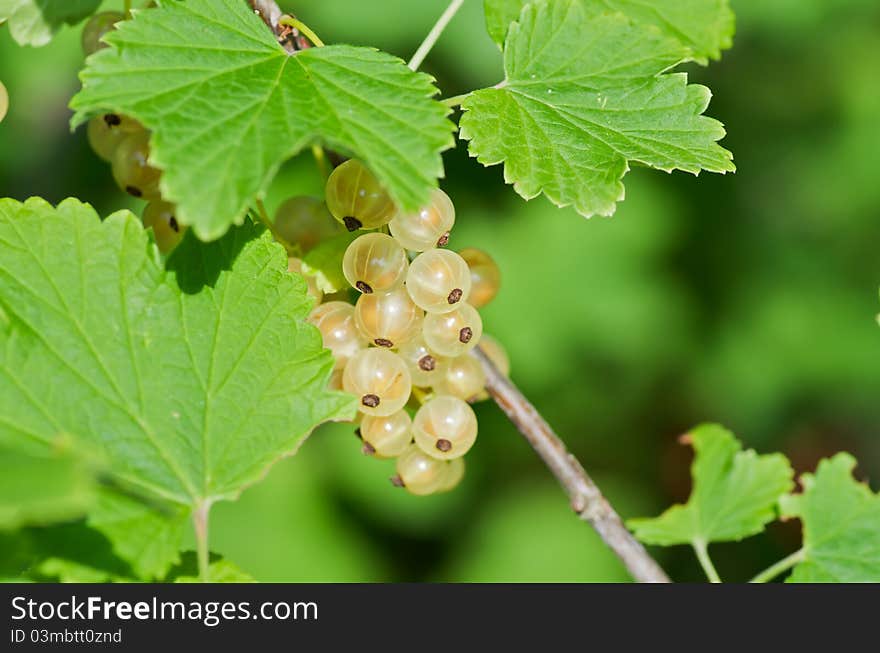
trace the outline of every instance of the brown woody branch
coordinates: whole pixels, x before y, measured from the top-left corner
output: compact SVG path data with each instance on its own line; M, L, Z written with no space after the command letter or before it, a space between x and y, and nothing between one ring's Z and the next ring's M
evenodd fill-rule
M487 378L487 389L494 400L542 459L569 495L572 508L581 519L590 523L605 543L619 557L635 580L641 582L668 583L669 579L662 569L624 525L622 520L584 469L580 462L568 451L565 445L535 408L515 385L498 370L481 348L477 347L474 352L483 365Z
M569 453L565 445L535 408L512 382L501 374L478 346L474 351L486 370L488 392L541 458L569 495L572 508L581 519L590 523L605 543L621 559L635 581L665 583L670 581L667 575L626 528L621 519L575 457ZM250 0L251 6L275 34L279 41L291 54L308 46L308 42L296 31L279 24L283 13L274 0Z

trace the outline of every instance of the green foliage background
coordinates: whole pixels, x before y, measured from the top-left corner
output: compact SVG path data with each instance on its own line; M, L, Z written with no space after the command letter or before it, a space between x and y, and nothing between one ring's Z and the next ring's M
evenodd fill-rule
M487 331L503 340L512 355L513 376L592 472L625 517L653 514L688 495L690 451L675 438L701 420L721 421L759 452L782 450L799 472L814 469L817 459L845 449L859 457L858 478L880 479L880 332L875 321L880 267L880 208L877 62L880 58L880 9L873 0L734 2L739 27L733 50L707 69L690 66L691 77L716 93L709 114L725 122L729 135L722 144L736 154L736 175L690 177L635 170L627 179L627 198L613 218L585 221L570 210L558 211L542 197L526 204L502 184L500 167L484 170L460 148L446 154L447 188L459 211L452 247L477 246L492 252L504 271L504 290L483 315ZM261 581L447 580L452 581L553 581L624 580L626 574L588 529L574 519L554 481L492 404L478 407L481 432L464 486L449 495L415 499L389 486L389 467L363 457L349 426L327 426L237 502L217 505L212 513L212 548ZM67 29L46 49L19 48L0 28L0 78L10 90L10 114L0 126L0 196L20 199L39 194L54 203L72 195L91 203L103 215L140 204L116 191L107 167L89 150L83 129L69 135L67 102L78 88L79 28ZM304 0L284 3L327 41L371 45L404 57L410 55L447 2ZM484 30L480 1L468 0L424 66L448 95L496 83L501 75L500 56ZM745 543L713 546L713 557L725 580L742 580L798 547L798 524L789 522ZM270 209L291 193L321 194L319 178L309 157L286 164L269 197ZM676 580L702 580L689 549L681 547L656 552Z

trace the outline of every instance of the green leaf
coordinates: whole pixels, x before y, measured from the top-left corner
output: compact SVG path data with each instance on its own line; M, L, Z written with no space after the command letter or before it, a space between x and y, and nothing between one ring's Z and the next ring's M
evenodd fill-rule
M639 539L647 544L667 545L739 540L761 532L766 524L776 519L776 504L782 495L791 490L793 473L788 461L782 454L757 455L754 450L743 451L740 443L730 432L719 426L708 424L699 427L687 436L694 448L696 456L692 467L693 489L687 504L673 506L656 518L630 519L628 525Z
M8 21L11 36L19 45L42 46L48 44L56 32L65 24L73 25L95 12L101 4L101 0L0 0L0 25Z
M652 27L636 24L620 14L588 15L579 0L561 0L527 5L508 35L504 51L506 78L500 87L479 90L462 102L461 137L469 142L470 153L486 166L505 163L504 177L525 200L543 193L557 206L573 205L583 216L611 215L624 196L622 180L632 162L667 171L677 169L697 174L702 170L718 172L734 171L731 154L716 143L725 133L721 123L702 115L711 97L707 87L687 84L687 75L663 72L686 58L687 50Z
M731 47L735 28L735 19L728 0L580 0L588 13L595 14L610 11L617 11L636 21L657 27L666 36L676 39L689 49L690 57L705 65L709 58L719 59L722 50ZM523 8L530 0L485 0L484 4L488 33L499 46L503 46L510 25L517 20Z
M304 255L302 273L315 277L318 286L324 294L329 294L351 287L343 275L342 266L345 251L354 239L364 233L356 231L351 233L345 232L325 240Z
M138 219L124 211L101 222L91 207L69 199L55 209L39 198L23 203L0 199L0 441L39 449L63 432L102 457L114 475L141 495L191 507L236 497L243 487L259 480L279 457L293 452L317 424L353 414L352 397L326 389L333 362L316 329L304 322L311 303L303 279L288 273L284 249L253 224L234 230L222 240L206 245L189 235L168 260L167 273Z
M117 491L105 489L99 495L97 503L89 514L88 525L105 535L111 542L115 554L130 564L137 577L144 580L162 579L167 573L170 567L179 562L179 553L190 513L186 507L162 502L146 502Z
M4 447L0 451L0 530L18 528L24 525L37 525L69 520L82 516L94 500L93 478L87 468L69 451L49 451L42 455L18 452Z
M449 110L431 97L437 92L429 76L410 71L400 59L368 48L337 45L310 49L290 57L243 0L189 0L185 3L167 2L159 9L139 13L107 37L110 47L89 58L82 76L83 89L72 101L75 126L97 111L110 110L133 116L153 131L151 161L164 172L161 184L162 196L178 205L178 220L193 227L201 239L219 238L232 223L240 223L255 197L262 197L281 163L312 143L321 141L334 149L360 157L379 178L399 204L412 209L425 202L443 171L440 152L452 145L452 123L445 118Z
M873 493L867 485L855 481L852 475L856 462L850 454L840 453L832 458L820 461L815 474L804 474L801 478L803 494L785 496L780 503L784 516L801 518L803 524L804 542L803 546L804 560L797 564L787 582L880 582L880 494Z

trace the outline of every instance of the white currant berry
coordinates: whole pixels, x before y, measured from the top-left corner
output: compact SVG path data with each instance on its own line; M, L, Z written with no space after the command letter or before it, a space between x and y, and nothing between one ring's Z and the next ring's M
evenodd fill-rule
M450 359L444 367L442 377L433 386L433 390L440 395L450 395L468 401L476 398L485 390L486 376L481 363L469 354Z
M81 43L84 54L88 56L101 49L109 47L100 40L106 34L116 29L116 24L125 19L125 15L117 11L97 12L84 26L81 38Z
M478 311L469 304L462 304L452 312L441 314L427 314L423 326L423 336L428 346L442 356L453 357L461 356L471 350L479 341L482 334L482 321Z
M359 410L367 415L386 416L401 410L409 399L411 388L411 379L405 363L398 355L386 349L371 348L360 351L351 358L346 365L343 377L343 388L358 398Z
M177 246L183 238L186 229L179 224L175 216L176 209L174 205L161 201L152 201L145 206L142 216L142 222L145 228L152 228L155 241L160 252L167 254Z
M360 436L364 443L364 453L382 459L397 457L403 453L412 443L412 421L406 410L400 410L391 415L382 417L368 415L364 416L359 428Z
M421 252L440 246L445 246L449 239L449 233L455 223L455 209L449 197L440 188L433 191L430 203L414 212L398 211L388 225L391 233L405 249Z
M125 138L131 134L143 132L143 128L136 120L114 113L107 113L92 118L87 125L87 139L94 152L105 161L111 162L115 153Z
M387 224L395 214L396 208L388 193L384 189L373 174L359 161L353 159L343 163L334 170L328 179L325 192L327 205L332 215L350 231L361 229L373 229Z
M433 457L444 460L462 457L473 445L477 436L477 419L472 409L464 400L448 395L438 395L419 408L413 420L413 431L415 442L423 451Z
M354 307L346 302L338 301L331 301L320 305L314 308L308 317L308 321L316 327L321 333L324 347L331 350L335 361L334 369L342 369L352 357L366 347L366 343L357 328L354 317Z
M274 231L283 244L299 254L305 254L324 240L332 237L340 232L339 225L334 220L323 201L317 198L306 196L296 196L288 199L280 205L275 214L273 225Z
M464 477L465 473L465 461L462 457L447 461L445 473L441 484L437 491L440 492L447 492L458 486Z
M398 353L406 363L411 375L413 385L420 387L430 387L442 379L443 371L447 359L438 355L429 348L420 334L404 344L398 349Z
M471 281L470 272L465 261L458 254L445 250L434 250L426 252L416 257L410 266L406 282L407 289L415 303L429 313L446 313L454 310L468 299L471 289Z
M303 264L302 260L296 257L288 257L288 272L299 274L307 282L307 293L315 300L316 304L320 304L323 297L323 293L318 286L316 278L312 275L307 275L303 273Z
M113 155L112 162L112 170L114 178L120 188L135 197L151 201L160 200L159 181L161 173L158 169L152 167L148 162L150 152L149 143L150 133L145 131L128 134L121 142Z
M386 294L362 294L358 299L355 309L355 322L362 336L378 347L396 348L420 334L425 313L414 303L404 288L398 288Z
M446 462L425 454L418 446L412 445L397 458L396 468L397 476L391 480L397 485L400 485L412 494L421 496L435 493L443 486L446 476L448 467Z
M343 261L343 273L350 285L365 294L378 293L386 293L402 285L406 277L408 263L405 250L392 238L386 234L378 233L371 233L360 236L349 245L344 254Z
M470 271L472 286L469 301L474 307L479 308L489 303L498 294L501 276L499 267L489 254L476 248L465 248L458 253L466 262Z

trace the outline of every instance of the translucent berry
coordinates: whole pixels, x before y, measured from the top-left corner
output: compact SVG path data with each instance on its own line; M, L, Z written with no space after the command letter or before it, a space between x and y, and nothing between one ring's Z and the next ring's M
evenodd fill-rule
M307 275L303 273L302 264L302 260L296 257L288 257L288 271L294 273L298 274L307 282L307 293L315 300L316 304L320 304L323 297L323 293L318 286L316 278L312 275Z
M370 233L361 236L354 240L345 251L343 262L343 272L350 285L365 294L378 293L386 293L402 285L406 277L408 263L405 250L392 238L386 234Z
M444 460L448 460L461 457L473 446L477 436L477 419L471 407L463 400L447 395L441 395L432 399L419 408L413 421L413 431L415 442L423 451L433 457Z
M307 320L321 332L324 347L330 349L333 354L335 361L334 369L342 369L352 357L366 347L366 343L356 327L354 316L354 307L350 304L340 301L332 301L320 305L313 309Z
M401 410L409 399L411 388L411 379L404 361L396 354L386 349L370 348L361 351L354 355L346 365L343 377L344 390L357 396L359 410L367 415L386 416Z
M420 252L444 245L448 242L450 231L455 223L455 209L449 197L440 189L435 189L429 204L415 212L398 211L389 224L391 233L405 249Z
M486 376L481 363L475 358L468 354L451 359L443 369L442 377L433 386L435 393L443 395L450 395L467 401L474 399L484 391L486 380Z
M419 335L424 317L424 312L414 304L404 288L399 288L385 294L364 294L359 297L355 309L355 320L361 335L374 345L380 347L395 348Z
M360 162L352 159L341 164L331 174L326 185L326 203L332 215L350 231L361 229L375 229L388 223L396 212L396 207L390 197L372 173Z
M468 304L464 304L450 313L438 314L427 313L423 327L423 335L428 347L441 355L453 358L464 354L471 350L479 341L482 334L482 321L477 310Z
M446 464L446 468L443 481L437 491L442 492L450 491L459 485L463 478L465 473L465 465L464 458L459 458L449 460Z
M83 51L87 56L99 50L108 46L100 40L105 34L116 29L116 24L126 18L123 13L115 11L108 11L95 14L84 26L81 38L81 43Z
M402 410L385 417L366 415L360 424L360 434L364 444L364 453L381 459L397 457L403 453L412 443L412 421L407 412Z
M151 201L161 199L159 188L160 171L149 165L148 160L150 152L149 145L149 132L143 131L133 133L126 136L119 145L112 158L112 169L114 178L120 188L135 197Z
M420 335L405 343L398 349L398 353L405 362L410 372L413 385L420 387L431 387L442 379L443 371L447 359L440 356L427 347L423 337Z
M399 456L396 466L397 476L394 482L401 485L410 493L416 495L427 495L437 492L444 484L448 468L447 463L426 454L416 446L412 445Z
M124 116L113 113L107 113L92 118L87 125L87 139L94 152L105 161L112 162L113 157L120 145L127 136L144 131L143 127L136 121Z
M458 253L465 260L470 270L471 282L471 293L468 301L475 307L479 308L489 303L498 293L500 286L500 269L492 258L484 251L474 248L465 248Z
M313 197L305 196L291 197L281 204L276 212L273 226L277 235L290 250L303 254L309 251L322 241L339 233L339 225L334 220L323 201Z
M468 299L471 289L471 277L466 263L458 254L445 250L430 250L418 256L411 263L406 282L407 289L414 302L429 313L446 313L454 310Z
M142 215L142 221L145 228L152 228L157 247L163 254L167 254L177 246L183 238L186 229L179 224L175 216L176 206L160 201L154 201L147 204Z

